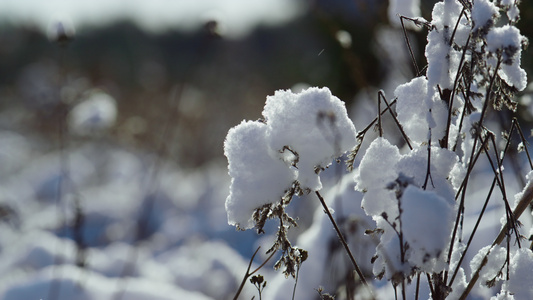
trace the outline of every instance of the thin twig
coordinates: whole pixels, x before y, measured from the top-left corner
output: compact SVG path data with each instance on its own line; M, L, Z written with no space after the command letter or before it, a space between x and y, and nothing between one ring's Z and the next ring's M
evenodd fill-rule
M397 118L394 114L390 106L394 103L395 103L397 99L395 99L389 106L389 104L384 94L383 90L379 90L381 91L378 91L378 99L381 99L387 106L387 110L390 112L391 116L395 122L410 150L414 149L411 145L410 140L405 132L402 127Z
M451 124L451 121L453 113L453 105L455 93L459 79L460 79L461 71L463 67L466 54L470 40L470 35L469 35L464 48L462 54L457 71L455 78L453 87L448 103L448 115L445 135L443 139L443 148L448 148L449 140L449 136Z
M456 24L452 33L452 35L449 42L449 45L452 46L455 35L461 19L465 11L465 7L463 7L458 17ZM468 41L466 44L468 45Z
M381 101L380 96L379 98L380 93L378 93L378 114L377 119L378 117L378 123L379 137L381 137L383 136L383 132L381 116Z
M423 190L426 190L428 181L429 178L434 189L434 186L435 188L431 174L431 139L432 137L431 132L431 128L429 128L429 136L427 149L428 155L427 166L426 175L424 183L422 187Z
M528 144L527 140L524 136L523 132L519 124L518 125L518 121L515 116L515 118L513 118L513 125L515 125L518 131L522 141L528 160L531 170L533 170L533 165L528 149L527 144Z
M298 281L300 268L300 267L299 263L296 267L297 268L296 271L295 281L293 289L292 298L290 299L294 300L295 298L296 289Z
M315 193L319 199L321 204L323 207L325 212L328 216L330 220L333 225L335 230L349 257L354 267L354 268L358 275L361 282L367 289L371 296L375 299L371 288L367 282L363 274L350 250L348 245L342 233L338 227L336 222L333 217L327 205L324 200L319 191L315 191Z
M406 29L404 25L403 19L405 18L404 16L400 16L400 20L406 43L410 54L411 58L415 71L416 76L419 76L420 72L419 68L416 61L413 51L408 38Z
M448 252L447 263L449 264L451 260L451 257L459 225L459 221L462 213L464 213L464 206L466 191L466 187L472 171L474 165L477 160L485 147L481 147L478 151L474 157L474 152L475 148L472 149L471 157L470 162L471 162L468 167L467 172L463 181L455 197L456 201L460 194L461 198L459 205L453 231L452 230L452 235ZM444 281L447 281L448 272L446 271L444 275ZM488 138L483 141L483 146L488 142ZM474 147L477 140L477 138L474 142Z
M237 300L246 282L250 275L254 273L255 272L249 273L253 260L260 249L261 247L259 246L252 256L249 262L249 264L244 277L233 299L236 300ZM270 257L272 256L274 252L273 252Z
M268 258L257 268L251 272L249 272L254 258L258 252L260 250L261 246L259 246L252 256L249 263L248 267L241 283L233 299L233 300L237 300L245 284L247 279L261 269L273 256L276 252L277 251L272 251L272 252Z
M465 249L462 251L461 256L459 260L452 276L449 283L448 282L448 286L452 286L457 274L469 248L478 228L485 211L488 204L496 183L496 174L494 178L483 206L481 211L478 217L475 225L471 233L466 245Z

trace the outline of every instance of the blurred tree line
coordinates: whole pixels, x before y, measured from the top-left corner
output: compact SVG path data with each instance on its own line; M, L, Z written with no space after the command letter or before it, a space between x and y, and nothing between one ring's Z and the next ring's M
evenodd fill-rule
M95 28L78 28L75 39L64 49L50 42L41 31L31 27L3 24L0 28L0 118L0 129L16 130L25 133L40 133L53 140L57 133L52 125L56 117L50 107L65 95L67 86L73 102L87 89L97 87L112 95L118 102L119 118L109 140L152 151L158 148L165 128L173 128L172 135L165 141L172 150L167 154L184 167L195 167L222 155L222 143L228 129L243 119L258 119L267 95L272 95L276 89L287 89L299 84L329 87L333 93L349 105L359 91L368 87L378 87L389 70L381 63L373 41L377 29L388 23L387 14L388 1L331 1L319 0L310 3L306 12L296 19L281 26L260 26L243 39L227 39L216 20L207 21L204 28L191 32L174 30L153 34L143 31L130 21L120 20L110 26ZM521 7L522 17L519 26L523 34L530 37L533 26L533 4L524 0ZM420 65L424 65L425 34L421 33L409 33ZM339 31L350 33L351 45L341 44L336 36ZM422 3L422 16L430 21L432 3ZM524 67L529 71L532 63L529 49L522 57Z

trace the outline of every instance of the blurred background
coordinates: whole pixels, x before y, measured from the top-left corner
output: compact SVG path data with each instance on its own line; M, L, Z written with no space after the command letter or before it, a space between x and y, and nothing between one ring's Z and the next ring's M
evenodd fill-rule
M123 290L128 299L159 299L153 287L144 289L141 280L133 288L117 278L129 277L169 285L155 289L190 297L224 299L232 296L258 243L253 231L239 232L227 224L224 204L229 184L222 143L228 130L243 120L260 118L265 99L279 89L299 89L309 86L325 86L346 103L357 129L363 128L375 113L376 91L382 88L391 99L395 87L415 76L402 30L389 21L388 0L298 0L248 1L244 0L134 1L0 0L0 271L0 295L7 299L67 297L80 269L92 272L93 283L107 297ZM425 30L408 30L408 36L419 66L424 66ZM519 26L523 35L533 37L533 2L523 1ZM295 207L300 210L302 229L310 225L314 207ZM430 21L434 1L421 1L420 15ZM530 75L533 61L530 49L522 53L522 66ZM532 121L525 105L517 112L524 121ZM115 283L103 283L105 278L116 278ZM97 296L86 290L88 299Z

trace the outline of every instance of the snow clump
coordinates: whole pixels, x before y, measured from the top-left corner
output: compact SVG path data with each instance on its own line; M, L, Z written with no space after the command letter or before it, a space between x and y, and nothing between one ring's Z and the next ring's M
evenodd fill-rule
M243 229L253 228L252 214L255 209L280 200L295 182L305 191L318 191L323 187L318 172L330 165L332 161L354 147L356 142L356 130L352 122L348 117L345 105L326 88L310 88L296 94L289 90L276 91L274 95L268 97L263 112L264 120L256 121L245 121L229 130L224 147L224 151L228 161L229 174L232 178L230 188L230 193L226 200L226 207L229 223Z

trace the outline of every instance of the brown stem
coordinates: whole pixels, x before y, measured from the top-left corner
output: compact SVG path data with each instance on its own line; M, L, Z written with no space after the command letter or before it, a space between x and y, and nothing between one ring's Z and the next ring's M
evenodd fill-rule
M354 256L353 256L345 239L336 222L330 212L328 207L320 193L316 190L315 193L319 199L321 204L323 207L325 212L328 216L330 220L333 225L335 230L351 261L362 283L367 289L371 296L375 299L372 290L366 280L361 270L355 260Z
M248 267L241 283L233 299L233 300L237 300L239 296L243 289L247 279L252 275L262 268L272 257L276 251L273 251L269 257L257 268L251 272L250 271L251 266L254 258L258 252L260 250L261 246L259 246L252 256L249 263Z

